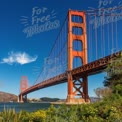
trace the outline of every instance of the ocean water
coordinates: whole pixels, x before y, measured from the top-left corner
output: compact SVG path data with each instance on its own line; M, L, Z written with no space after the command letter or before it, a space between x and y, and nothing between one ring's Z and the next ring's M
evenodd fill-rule
M0 103L0 111L3 111L5 109L3 108L8 109L13 109L14 108L16 112L20 112L18 111L23 110L30 112L35 111L41 109L45 109L49 108L51 104L49 103Z

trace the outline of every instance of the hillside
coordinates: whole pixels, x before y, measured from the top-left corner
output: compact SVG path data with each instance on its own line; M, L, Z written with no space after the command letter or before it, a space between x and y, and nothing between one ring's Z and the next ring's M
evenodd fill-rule
M56 98L52 98L44 97L39 99L43 102L55 102L61 99Z
M9 101L17 102L17 96L13 94L2 92L0 90L0 102L11 102Z

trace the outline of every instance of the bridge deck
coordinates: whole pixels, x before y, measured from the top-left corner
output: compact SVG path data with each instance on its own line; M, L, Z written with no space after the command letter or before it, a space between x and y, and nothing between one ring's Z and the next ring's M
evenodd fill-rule
M120 51L118 52L113 54L100 59L95 61L82 66L77 68L73 69L71 72L73 76L73 78L77 77L81 77L81 78L85 75L89 76L90 75L97 74L99 72L103 71L106 67L108 63L110 63L111 60L121 54L122 54L122 51ZM67 82L67 72L64 73L59 75L44 81L37 84L33 86L32 86L21 93L18 95L25 95L34 91L44 88L55 85L60 84L66 82Z

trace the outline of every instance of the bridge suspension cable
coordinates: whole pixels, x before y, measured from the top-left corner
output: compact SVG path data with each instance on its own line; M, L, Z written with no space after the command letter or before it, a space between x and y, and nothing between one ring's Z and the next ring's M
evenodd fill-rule
M67 15L66 18L57 37L51 50L48 57L45 59L44 63L43 68L36 81L34 84L37 84L52 77L56 76L66 71L67 67L67 45L68 33L68 29L67 22L68 24Z
M119 32L121 32L120 21L122 21L122 15L120 11L122 10L122 6L120 6L113 9L116 10L115 14L112 10L110 13L107 13L104 11L110 9L108 8L99 9L91 10L86 12L88 21L89 24L87 24L88 30L87 29L88 35L88 43L89 51L88 49L89 62L90 62L111 54L112 53L114 53L111 51L117 52L121 46L121 43L118 47L119 42L120 43L118 39L120 36Z
M87 25L88 45L87 43L88 49L88 53L89 61L87 62L90 62L103 57L107 55L111 54L111 50L114 48L116 48L116 51L120 51L118 50L117 49L119 48L118 43L118 30L120 30L120 27L117 21L106 21L106 18L109 17L121 15L120 13L111 13L107 14L103 11L107 9L101 9L101 13L99 13L99 10L88 11L86 12L87 18ZM60 31L51 50L49 55L45 60L44 65L42 71L39 75L35 83L35 84L40 83L40 82L50 78L58 75L66 71L67 69L67 62L68 64L67 57L67 50L68 30L68 20L66 15L66 18ZM84 50L82 46L83 46L80 40L73 40L73 50L77 50L76 51L80 50ZM80 57L75 57L73 63L73 67L75 68L82 65L81 63L81 59L78 58ZM72 32L75 36L80 35L83 33L81 28L77 28L73 27ZM82 23L83 19L77 16L73 16L71 20L75 22L73 23ZM122 7L118 7L115 9L120 10L122 9Z

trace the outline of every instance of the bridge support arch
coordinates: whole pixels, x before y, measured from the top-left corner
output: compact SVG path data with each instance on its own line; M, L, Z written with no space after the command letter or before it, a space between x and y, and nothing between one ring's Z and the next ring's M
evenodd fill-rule
M28 87L28 78L26 76L22 76L21 79L20 84L20 88L19 101L20 103L27 102L27 95L23 95L22 92L26 90Z
M23 96L21 95L19 95L19 102L22 103L24 102Z
M73 61L74 57L80 57L82 60L82 65L87 64L87 43L86 26L86 19L85 12L82 12L69 10L68 17L68 67L67 71L68 87L68 93L66 102L69 103L73 104L74 103L79 103L90 102L88 95L88 82L87 75L84 75L84 77L77 76L77 77L72 76L71 71L73 68ZM82 49L81 51L77 51L73 49L73 42L74 40L78 40L82 42ZM73 33L73 29L74 27L77 28L81 28L82 32L83 31L81 35L77 35ZM72 19L73 15L74 16L82 18L82 22L73 22ZM79 96L79 98L74 98L77 96Z
M27 102L27 95L24 95L24 96L21 94L20 93L18 102L22 103Z

